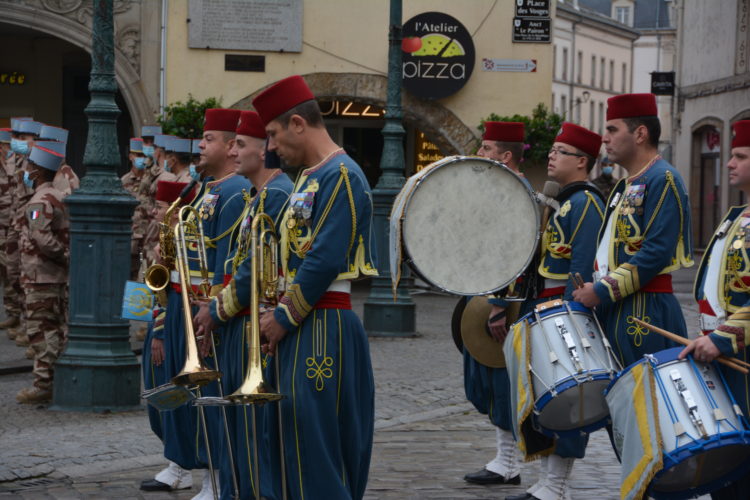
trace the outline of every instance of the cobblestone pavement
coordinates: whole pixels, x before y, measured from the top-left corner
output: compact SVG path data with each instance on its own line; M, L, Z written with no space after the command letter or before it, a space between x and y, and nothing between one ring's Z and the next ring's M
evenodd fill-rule
M464 474L478 469L494 455L494 431L485 417L476 413L464 397L461 358L450 337L448 322L457 298L430 294L414 295L417 306L417 337L405 339L370 339L376 386L376 433L367 499L495 499L521 492L536 479L536 463L523 464L522 485L511 487L481 487L469 485L461 479ZM46 499L93 498L189 498L196 493L195 489L172 494L160 493L143 494L137 489L140 481L151 477L164 465L160 443L149 431L145 411L105 414L53 412L43 406L33 407L16 404L15 393L31 381L30 372L0 376L0 498ZM571 498L585 500L618 498L619 468L605 432L597 432L592 435L585 459L576 463ZM675 275L675 288L686 312L689 329L696 330L696 319L689 293L692 275L686 272ZM0 332L0 368L16 362L19 350ZM360 315L367 288L356 288L353 301ZM200 477L196 471L193 482L200 485Z

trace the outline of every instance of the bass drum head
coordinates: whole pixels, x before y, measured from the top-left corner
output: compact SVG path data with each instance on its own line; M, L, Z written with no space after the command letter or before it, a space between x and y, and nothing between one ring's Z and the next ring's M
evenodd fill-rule
M500 290L515 280L526 269L537 246L539 222L537 205L530 187L515 173L500 163L480 157L452 157L441 161L427 172L411 192L405 206L403 221L403 242L412 267L424 279L434 286L451 293L462 295L482 295Z

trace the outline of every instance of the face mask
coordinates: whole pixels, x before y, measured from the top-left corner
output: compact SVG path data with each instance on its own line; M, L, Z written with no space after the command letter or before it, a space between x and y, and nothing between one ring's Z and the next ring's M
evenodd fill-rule
M136 157L134 160L134 166L139 170L143 170L145 167L146 158L142 157Z
M171 172L171 167L167 159L164 160L164 165L163 167L166 172Z
M34 185L33 181L30 177L30 175L28 171L24 171L23 180L24 183L28 188L33 189Z
M613 171L613 167L611 166L606 166L602 167L602 173L607 176L611 176Z
M18 154L25 155L29 154L30 149L27 141L24 141L16 139L11 139L11 147L12 151Z
M153 158L154 154L154 146L148 146L144 145L143 148L143 154L150 158Z
M9 149L6 155L6 158L10 158L14 152L11 148L10 151Z
M196 166L192 163L189 167L189 173L191 177L193 180L200 181L200 174L197 170Z

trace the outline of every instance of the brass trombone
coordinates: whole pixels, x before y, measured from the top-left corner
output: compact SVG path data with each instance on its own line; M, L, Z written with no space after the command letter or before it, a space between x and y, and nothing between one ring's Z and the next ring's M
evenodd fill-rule
M261 300L264 307L274 307L278 301L278 284L279 278L278 267L279 263L278 248L279 239L274 227L274 220L268 215L261 212L254 215L251 227L251 283L250 320L245 329L246 340L249 345L247 369L241 386L233 393L227 396L228 400L239 405L252 405L252 425L254 452L254 492L255 498L260 498L260 484L258 446L255 406L283 399L283 395L272 390L265 380L261 363L259 315L261 310ZM280 447L282 498L287 499L283 443L283 430L281 426L281 414L279 410L279 435ZM278 355L275 360L277 383L279 376Z

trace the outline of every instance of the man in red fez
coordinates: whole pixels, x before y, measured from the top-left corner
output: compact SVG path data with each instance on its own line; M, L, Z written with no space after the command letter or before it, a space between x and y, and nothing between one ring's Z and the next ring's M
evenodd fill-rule
M260 317L261 330L268 342L265 349L278 356L280 368L279 392L288 396L280 402L286 474L290 498L321 499L363 498L366 487L371 454L374 420L374 386L367 336L360 320L351 309L351 280L377 274L371 231L372 205L370 189L362 170L329 136L313 94L300 76L293 76L277 82L256 97L253 104L265 125L269 152L276 152L289 166L300 169L294 189L278 228L281 234L281 266L283 270L285 293L274 310ZM279 429L275 419L268 419L268 434L276 455ZM281 474L275 469L271 477L278 478ZM276 459L270 465L277 469Z
M698 361L709 362L722 355L746 361L750 358L747 348L750 329L750 293L746 286L736 286L737 281L748 283L750 264L747 258L747 227L750 223L750 207L746 205L731 208L719 226L703 256L696 278L695 295L701 315L701 326L704 334L681 352L681 359L691 353ZM746 197L750 196L750 119L734 123L731 155L727 165L730 186L740 189ZM749 383L748 376L718 364L730 389L745 415L750 415L750 403L746 389ZM727 500L750 497L750 474L745 474L731 484L711 493L713 500ZM712 265L716 262L732 262L733 273L729 268Z
M509 400L510 390L506 368L495 368L482 365L464 348L464 383L466 396L480 413L488 414L490 421L496 428L496 457L479 470L465 475L463 480L476 484L520 484L520 458L512 431L511 410ZM527 183L519 168L524 149L524 124L520 122L508 122L486 121L484 125L484 134L476 155L503 163ZM505 312L511 303L506 301L502 293L487 300L492 305L488 318L488 326L491 333L500 344L507 333ZM485 300L480 297L472 300Z
M692 256L690 208L684 184L679 172L659 155L658 149L660 129L655 96L651 94L624 94L608 99L607 119L603 141L609 159L621 165L628 172L628 177L621 179L610 194L596 253L593 280L573 292L574 299L588 307L596 307L601 325L621 365L626 367L650 354L676 346L674 342L635 323L633 317L687 338L687 329L680 305L673 292L671 272L693 265ZM621 450L623 479L639 467L643 455L632 452L639 447L625 444ZM616 432L626 434L623 441L638 440L641 436L628 434L623 424L618 425L615 417ZM629 481L632 491L623 494L636 494L641 483ZM638 473L643 477L656 472L653 468Z
M234 228L238 227L245 204L243 193L249 193L252 187L248 180L235 174L234 161L230 154L235 138L240 111L231 109L206 109L200 161L207 176L199 193L191 205L197 210L204 234L206 250L207 272L211 287L211 296L215 296L224 286L224 264L231 255L231 238ZM201 491L196 498L200 500L213 498L213 480L207 469L207 460L203 437L196 438L195 431L198 426L198 416L195 406L186 405L168 412L163 412L165 458L185 469L205 469ZM180 296L178 283L174 281L168 293L168 304L164 321L165 355L164 363L166 376L169 380L182 370L185 360L185 317ZM205 408L206 419L213 463L218 465L224 450L219 449L223 439L223 425L219 409L215 407ZM219 396L219 387L216 382L203 388L203 396ZM211 357L206 360L209 366L218 365L219 371L224 360ZM197 261L190 260L191 274L201 275ZM222 486L217 473L214 478L218 488Z
M565 122L562 126L548 154L547 172L551 179L560 185L561 189L555 199L558 208L554 210L549 218L541 239L541 259L536 268L526 273L533 275L537 283L543 283L535 296L528 299L521 306L520 317L524 316L541 303L556 299L571 301L575 287L569 276L579 274L585 280L591 280L597 235L602 220L604 205L603 197L595 187L588 182L588 176L598 157L601 144L601 136L583 127ZM505 500L549 500L570 498L569 481L575 459L584 457L588 439L587 435L564 436L553 440L534 430L532 422L522 422L523 415L517 415L518 424L514 431L524 443L527 458L542 456L538 481L522 495L508 496ZM509 373L511 380L517 380L519 373ZM510 406L515 412L518 405L514 401ZM525 366L524 362L511 366ZM535 398L542 396L536 393Z

